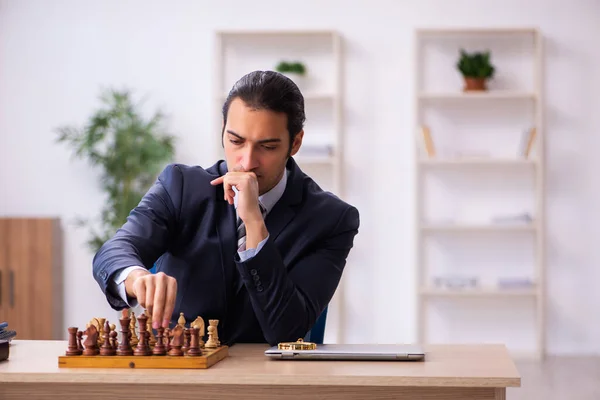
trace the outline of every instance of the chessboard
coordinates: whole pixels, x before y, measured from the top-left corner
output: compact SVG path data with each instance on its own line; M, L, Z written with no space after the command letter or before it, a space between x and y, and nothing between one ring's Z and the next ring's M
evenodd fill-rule
M188 327L182 312L174 328L158 328L155 335L152 326L152 322L145 312L138 316L124 309L119 320L121 336L119 340L115 324L111 324L104 318L93 318L83 331L75 327L68 327L69 340L65 354L58 357L58 366L62 368L136 368L173 369L207 369L228 356L228 347L221 344L218 338L218 320L209 319L207 342L205 342L205 326L203 318L197 317Z

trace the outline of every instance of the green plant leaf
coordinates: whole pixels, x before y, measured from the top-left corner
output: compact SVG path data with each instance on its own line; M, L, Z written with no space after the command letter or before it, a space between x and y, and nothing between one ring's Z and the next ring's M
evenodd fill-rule
M101 170L100 185L106 197L105 205L99 212L99 222L94 223L88 219L79 218L78 225L89 227L90 237L87 244L95 253L126 221L132 209L137 206L160 172L172 159L174 155L175 137L168 133L163 126L165 117L161 111L157 111L147 119L142 117L139 104L134 103L129 90L121 90L107 89L100 94L101 108L92 113L84 127L62 126L57 129L57 142L69 145L76 157L87 160L91 165Z
M297 73L303 76L306 72L306 67L302 62L298 61L291 62L285 61L280 61L276 67L276 71L282 73Z
M458 51L460 56L456 64L456 67L464 77L483 78L488 79L493 77L495 73L495 69L491 62L491 56L489 51L469 53L462 48Z

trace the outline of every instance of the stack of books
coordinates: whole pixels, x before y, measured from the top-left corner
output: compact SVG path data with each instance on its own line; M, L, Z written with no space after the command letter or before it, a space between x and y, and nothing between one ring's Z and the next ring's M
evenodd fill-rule
M8 360L9 354L9 345L11 340L16 336L16 331L8 329L8 322L0 322L0 361Z

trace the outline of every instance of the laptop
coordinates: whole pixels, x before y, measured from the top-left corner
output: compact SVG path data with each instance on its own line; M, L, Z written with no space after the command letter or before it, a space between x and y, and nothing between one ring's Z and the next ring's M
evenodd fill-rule
M419 361L425 359L425 353L421 347L417 345L401 344L319 344L315 350L288 350L278 349L278 346L274 346L266 350L265 355L273 359L286 360L344 360L387 361Z

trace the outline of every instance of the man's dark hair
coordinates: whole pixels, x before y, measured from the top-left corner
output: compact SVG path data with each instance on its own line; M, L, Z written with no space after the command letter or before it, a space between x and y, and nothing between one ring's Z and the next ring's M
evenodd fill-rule
M290 141L288 152L288 156L291 151L293 141L298 133L302 130L305 121L304 98L301 92L297 86L292 80L277 72L273 71L254 71L244 76L235 83L228 95L222 109L223 121L222 141L224 134L224 127L227 121L227 115L231 102L236 98L240 98L249 107L259 110L268 110L276 112L281 112L287 114L287 128L289 133Z

